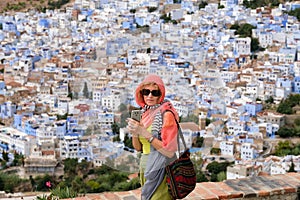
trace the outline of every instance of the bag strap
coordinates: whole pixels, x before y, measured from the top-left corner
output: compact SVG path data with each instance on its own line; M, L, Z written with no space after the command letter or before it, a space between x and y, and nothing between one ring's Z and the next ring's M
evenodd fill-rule
M173 111L171 110L165 110L162 114L162 115L166 112L171 112L173 115L177 125L178 130L177 137L178 153L179 156L180 154L180 139L181 139L184 146L184 151L188 150L187 149L185 141L183 135L182 130L177 119L176 118L176 117Z

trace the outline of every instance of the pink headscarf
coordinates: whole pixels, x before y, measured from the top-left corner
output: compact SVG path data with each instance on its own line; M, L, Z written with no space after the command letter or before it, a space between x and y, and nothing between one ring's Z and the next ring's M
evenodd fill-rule
M163 82L161 78L157 75L153 74L149 74L139 85L136 89L135 94L135 99L138 105L144 108L146 104L143 97L140 92L142 88L143 90L144 85L150 84L151 83L155 83L158 87L162 94L158 102L159 104L163 104L155 109L150 109L143 113L142 117L142 121L141 121L145 127L149 127L153 121L156 114L159 111L163 112L165 110L171 110L176 116L177 121L178 119L177 113L176 111L170 102L165 102L163 103L165 95L165 87Z
M165 87L163 82L161 78L158 76L154 74L149 74L149 75L145 77L145 78L139 85L136 89L135 94L135 99L138 105L142 107L146 106L145 105L144 99L140 92L144 85L148 84L153 83L157 84L162 95L161 96L158 103L160 103L164 100L165 94Z

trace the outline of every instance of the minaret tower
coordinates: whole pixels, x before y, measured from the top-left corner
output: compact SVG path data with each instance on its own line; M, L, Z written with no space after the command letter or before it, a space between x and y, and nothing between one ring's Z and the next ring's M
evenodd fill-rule
M208 109L206 108L200 108L199 111L199 129L201 130L205 130L206 125L206 121Z

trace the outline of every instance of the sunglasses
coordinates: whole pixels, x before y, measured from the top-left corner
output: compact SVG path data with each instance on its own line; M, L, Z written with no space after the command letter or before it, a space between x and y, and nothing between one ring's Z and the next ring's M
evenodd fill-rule
M156 90L142 89L141 92L142 95L147 96L148 96L151 92L152 96L157 97L161 96L161 94L160 90Z

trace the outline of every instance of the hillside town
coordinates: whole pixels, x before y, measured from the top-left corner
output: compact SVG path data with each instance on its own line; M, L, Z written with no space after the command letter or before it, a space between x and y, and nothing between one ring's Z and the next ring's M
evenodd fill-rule
M114 1L106 0L75 0L74 5L58 10L46 10L45 14L32 11L0 15L1 28L0 33L0 152L16 152L24 156L24 176L36 175L46 173L58 173L59 163L68 157L92 162L94 166L100 166L111 160L124 160L123 156L131 155L137 158L137 153L124 150L124 138L128 135L126 127L120 127L119 134L121 141L114 142L115 133L111 126L122 123L122 115L119 106L137 106L134 99L135 88L147 74L153 73L162 77L166 85L167 97L174 105L181 117L198 116L198 122L180 122L187 145L191 148L195 137L204 137L203 148L193 149L196 153L200 151L204 166L215 160L233 161L235 164L227 168L227 179L235 179L265 173L272 175L286 173L293 163L295 171L300 171L300 156L269 156L267 150L271 151L271 143L266 147L266 141L276 140L275 134L285 123L285 115L270 109L263 109L263 102L272 98L277 105L291 94L300 94L300 58L299 43L300 39L299 22L297 18L286 14L286 12L300 7L300 2L289 2L273 8L267 7L252 9L242 7L243 0L221 0L219 4L210 2L202 8L192 0L187 0L175 3L171 0L162 1L154 0L147 1L142 0ZM253 25L252 37L258 39L261 51L251 52L251 38L237 36L231 26L245 23ZM219 156L209 154L211 148L220 148ZM207 125L207 118L212 122Z

